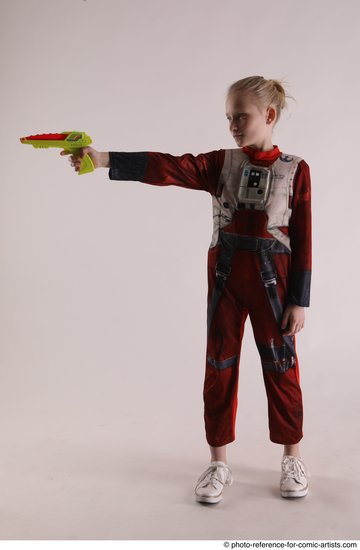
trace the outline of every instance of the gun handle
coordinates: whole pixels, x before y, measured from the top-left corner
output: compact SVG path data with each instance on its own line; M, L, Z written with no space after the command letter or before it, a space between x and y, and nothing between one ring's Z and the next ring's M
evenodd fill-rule
M83 157L78 174L79 175L80 175L94 171L94 165L90 156L88 155L90 154L87 154Z
M80 167L78 174L79 175L83 175L83 174L91 172L95 170L95 168L91 158L87 153L83 158L81 162ZM78 154L78 150L76 149L65 149L64 151L72 154L76 156L80 156Z

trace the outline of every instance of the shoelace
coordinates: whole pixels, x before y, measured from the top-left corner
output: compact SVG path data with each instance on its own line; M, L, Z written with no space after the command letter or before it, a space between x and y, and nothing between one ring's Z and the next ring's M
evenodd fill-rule
M225 482L220 479L215 475L219 473L219 468L225 468L220 466L214 465L210 465L207 469L199 478L198 480L198 484L203 481L202 486L205 487L210 484L212 484L214 488L216 488L214 482L216 480L223 484L225 484Z
M300 460L295 457L291 458L285 457L283 461L283 470L285 478L294 478L297 482L301 483L300 477L306 477L306 473L304 468Z

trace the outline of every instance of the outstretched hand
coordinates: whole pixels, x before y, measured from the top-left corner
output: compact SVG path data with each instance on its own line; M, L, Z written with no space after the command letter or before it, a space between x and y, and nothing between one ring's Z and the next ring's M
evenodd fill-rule
M304 326L305 320L305 316L304 307L293 304L288 304L284 311L282 320L281 329L285 329L285 332L281 333L284 335L289 335L291 336L300 331Z
M94 168L109 167L109 154L107 153L100 152L91 147L85 147L77 149L77 154L72 154L66 151L61 151L60 154L61 156L66 155L70 155L69 160L75 171L79 171L82 159L88 153L94 165Z

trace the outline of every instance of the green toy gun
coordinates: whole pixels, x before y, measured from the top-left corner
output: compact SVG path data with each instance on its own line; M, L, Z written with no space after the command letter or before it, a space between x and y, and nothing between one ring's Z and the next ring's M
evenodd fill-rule
M74 131L70 132L64 132L56 134L38 134L20 138L21 143L34 145L32 147L39 148L58 147L63 148L65 152L78 156L78 149L85 147L91 144L92 142L91 138L84 132L79 132ZM82 159L78 175L80 175L94 171L94 165L90 156L87 153Z

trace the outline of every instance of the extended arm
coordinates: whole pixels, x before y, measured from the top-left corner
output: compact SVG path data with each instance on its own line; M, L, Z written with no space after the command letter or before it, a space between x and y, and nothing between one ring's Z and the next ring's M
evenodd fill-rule
M167 153L146 151L140 152L99 152L90 146L79 150L79 156L71 155L69 160L77 172L83 156L89 153L95 168L109 168L109 179L114 180L137 181L160 186L174 185L190 189L208 191L211 195L215 193L225 157L225 150L221 149L195 155L188 153L178 156ZM60 155L69 154L63 151Z
M109 152L109 159L110 168L109 173L109 179L132 181L137 181L160 186L174 185L190 189L201 190L214 194L217 186L224 160L225 150L216 150L206 153L195 155L188 153L178 156L167 153L155 152Z

